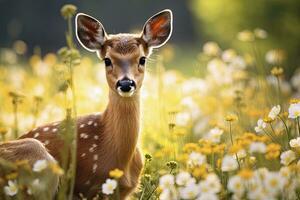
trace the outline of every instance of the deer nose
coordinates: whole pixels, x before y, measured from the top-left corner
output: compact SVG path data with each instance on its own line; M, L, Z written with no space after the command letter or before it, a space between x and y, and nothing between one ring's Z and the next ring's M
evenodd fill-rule
M117 83L116 87L117 89L122 91L123 92L129 92L135 89L136 87L136 85L134 81L129 79L130 78L124 78L120 80Z

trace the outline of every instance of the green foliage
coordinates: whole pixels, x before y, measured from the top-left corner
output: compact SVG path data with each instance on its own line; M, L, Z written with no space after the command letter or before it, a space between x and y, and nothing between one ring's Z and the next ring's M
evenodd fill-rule
M198 20L196 24L200 34L204 33L203 38L208 38L217 41L223 45L221 46L229 46L241 49L243 46L235 39L238 32L247 29L253 30L258 27L265 29L271 35L268 42L264 43L264 49L273 48L283 48L289 53L289 64L290 69L288 72L289 76L297 66L298 67L300 63L299 55L300 51L300 2L297 0L291 0L287 1L279 0L254 0L250 1L244 0L193 0L191 3L191 8Z

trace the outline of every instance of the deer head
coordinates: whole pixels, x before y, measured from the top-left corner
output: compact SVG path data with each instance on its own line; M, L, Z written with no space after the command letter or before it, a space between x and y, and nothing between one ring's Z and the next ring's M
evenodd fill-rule
M141 33L139 34L107 34L102 24L96 19L88 15L81 13L77 14L76 19L76 35L79 42L85 49L91 52L96 52L99 58L104 61L106 68L106 77L110 90L122 97L131 97L138 93L142 85L144 77L145 67L146 61L150 54L153 48L158 48L165 44L171 36L172 30L172 14L171 10L164 10L149 18L145 24Z

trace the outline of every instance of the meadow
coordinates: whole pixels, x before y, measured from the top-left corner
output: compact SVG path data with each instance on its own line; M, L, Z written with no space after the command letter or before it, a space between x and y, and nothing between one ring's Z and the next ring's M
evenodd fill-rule
M170 45L155 53L148 61L148 67L142 91L142 128L139 141L144 157L144 166L139 187L130 199L152 200L157 199L165 200L186 199L208 200L225 199L282 199L291 200L300 198L300 70L296 70L291 77L285 77L285 71L291 67L286 65L288 57L287 53L281 49L262 50L261 45L271 34L260 28L253 30L242 30L236 34L236 41L247 48L243 52L231 48L223 49L217 42L211 41L202 44L202 49L191 61L185 60L184 66L175 66L181 58L174 46ZM71 21L74 14L72 10L62 10L62 14L69 26L66 35L66 46L54 53L49 53L42 57L39 49L29 58L25 58L26 44L22 41L17 41L13 48L2 50L0 68L0 130L1 142L14 139L38 125L59 120L72 121L74 116L103 111L107 103L108 87L105 78L105 67L103 62L88 55L81 55L73 42ZM0 159L2 172L0 180L0 199L22 199L26 194L36 199L46 199L47 195L42 192L47 188L46 180L38 180L39 173L55 173L60 175L63 180L56 199L66 199L70 197L68 190L74 178L71 164L67 167L38 162L32 169L25 161L10 163ZM99 187L99 194L106 195L110 199L118 199L118 180L124 172L116 169L110 172L111 178ZM74 133L71 128L67 129L66 140L72 139Z

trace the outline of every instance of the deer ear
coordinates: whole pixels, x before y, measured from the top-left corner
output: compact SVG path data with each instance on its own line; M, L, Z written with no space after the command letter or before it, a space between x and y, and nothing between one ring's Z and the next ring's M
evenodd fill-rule
M156 48L160 47L166 43L170 37L172 32L172 28L173 18L172 11L168 9L166 9L156 14L150 18L148 20L145 24L143 30L142 35L142 39L147 43L149 47Z
M83 47L89 51L94 52L100 50L106 39L107 35L102 24L99 21L92 17L83 13L78 13L80 14L77 14L75 19L76 35L79 42Z

